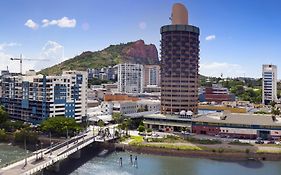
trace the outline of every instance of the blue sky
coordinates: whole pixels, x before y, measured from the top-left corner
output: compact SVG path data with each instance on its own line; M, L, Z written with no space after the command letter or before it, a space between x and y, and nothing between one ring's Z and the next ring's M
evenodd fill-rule
M224 77L234 77L238 76L261 77L261 64L278 64L281 57L281 1L275 0L257 0L253 1L237 0L187 0L183 1L165 0L144 0L140 1L130 0L49 0L10 0L8 1L0 1L0 69L5 69L7 65L13 71L19 71L19 63L9 61L9 57L16 57L22 53L25 58L40 59L47 59L51 61L31 62L24 62L24 70L31 69L40 69L54 64L88 50L94 51L102 49L111 44L115 44L142 39L147 43L154 43L159 49L160 39L159 27L170 23L169 19L173 2L180 2L185 4L189 12L189 23L200 27L200 73L210 76L219 76L222 72ZM279 76L281 71L280 67Z

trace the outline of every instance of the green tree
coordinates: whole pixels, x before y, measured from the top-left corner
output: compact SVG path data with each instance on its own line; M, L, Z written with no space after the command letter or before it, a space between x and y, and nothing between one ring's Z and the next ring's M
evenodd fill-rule
M149 127L147 130L148 133L151 133L152 131L151 127L150 129Z
M7 138L7 134L4 129L0 129L0 141L6 141L8 137Z
M138 131L140 132L144 132L145 131L145 127L141 125L138 127Z
M112 118L114 121L114 123L118 123L117 124L122 122L122 117L121 113L117 112L112 114Z
M66 132L66 129L68 129L69 133L73 133L81 130L81 126L77 123L76 122L74 118L69 118L62 116L58 116L56 117L51 117L42 122L41 127L40 125L41 130L46 132L50 132L53 134L60 136L65 136Z
M128 135L128 130L131 129L132 125L131 127L132 123L132 121L129 117L128 119L125 119L122 124L123 124L123 127L126 132L126 135Z
M0 124L1 126L7 121L9 116L7 112L5 110L3 106L0 106Z
M30 130L32 129L28 127L27 128L23 128L20 130L15 131L14 134L14 141L18 143L23 143L26 138L26 143L32 144L36 143L38 140L38 134L34 131Z
M141 107L137 109L137 112L144 112L146 110L142 107Z
M102 126L103 128L105 124L103 120L99 120L97 124L101 129Z

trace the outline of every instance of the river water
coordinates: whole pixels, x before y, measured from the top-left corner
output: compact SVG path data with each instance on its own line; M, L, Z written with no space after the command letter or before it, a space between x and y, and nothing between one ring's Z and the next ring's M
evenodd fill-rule
M246 161L234 162L218 161L206 159L192 158L173 157L167 156L160 156L143 154L139 154L124 152L116 152L108 155L104 157L95 157L85 163L73 172L72 171L71 175L281 175L281 162L277 162L265 161L261 162L257 161ZM130 159L130 154L134 155L133 156L133 162L135 158L134 156L137 155L137 160L138 168L131 164ZM122 157L123 166L120 168L120 157Z
M281 162L267 161L242 161L236 162L218 161L206 159L162 156L124 152L115 152L103 157L96 156L91 158L71 171L70 175L281 175ZM24 150L16 146L12 146L5 144L0 144L0 160L1 158L0 166L7 163L23 158L26 154ZM130 159L130 155L133 155L133 163L136 155L137 157L137 167L131 164ZM120 157L122 157L122 167L120 167ZM68 160L73 163L73 158ZM70 167L66 166L67 170Z
M9 163L14 162L23 158L27 155L26 154L25 150L17 146L12 146L7 144L1 143L0 146L0 166L4 166L2 165Z

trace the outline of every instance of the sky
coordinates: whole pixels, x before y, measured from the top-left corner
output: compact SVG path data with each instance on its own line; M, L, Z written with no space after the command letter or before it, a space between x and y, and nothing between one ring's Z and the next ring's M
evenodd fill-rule
M160 50L160 27L171 23L169 19L173 3L179 2L184 4L187 8L189 13L189 24L200 27L200 74L208 76L239 77L252 77L257 78L261 77L262 64L279 64L281 59L281 0L257 0L253 1L237 0L184 0L180 1L170 0L85 0L9 0L0 2L0 70L8 69L13 72L19 72L19 62L8 60L12 57L19 57L21 53L25 59L39 59L39 61L23 61L23 71L31 69L39 70L75 56L84 51L95 51L100 50L112 44L124 43L142 39L148 44L153 43ZM277 74L281 75L281 65Z

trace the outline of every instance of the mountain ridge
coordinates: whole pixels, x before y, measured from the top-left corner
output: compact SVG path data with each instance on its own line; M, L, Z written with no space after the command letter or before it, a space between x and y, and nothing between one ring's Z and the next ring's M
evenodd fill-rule
M113 66L117 64L123 63L146 64L159 64L158 52L154 44L147 44L142 40L139 40L131 42L126 43L122 43L115 45L111 45L102 50L98 51L84 51L79 55L64 61L60 63L50 67L41 70L39 73L47 75L56 75L60 74L65 70L78 70L85 71L89 68L100 68L109 66Z

